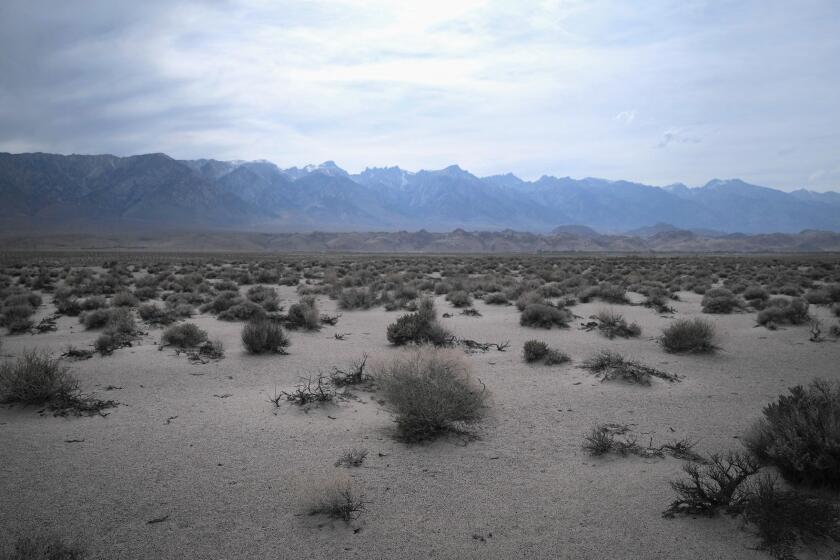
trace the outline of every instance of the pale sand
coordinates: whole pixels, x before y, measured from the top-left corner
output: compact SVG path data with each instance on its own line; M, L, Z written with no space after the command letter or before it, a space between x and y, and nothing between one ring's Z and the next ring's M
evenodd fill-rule
M248 356L238 340L242 323L226 323L201 315L192 320L225 343L227 358L207 365L194 365L171 350L157 351L160 330L152 330L139 346L70 365L86 391L124 403L105 418L57 418L37 415L35 408L0 407L0 529L5 536L45 529L70 538L78 536L94 554L106 558L653 558L665 559L769 558L753 549L758 541L731 519L663 519L660 514L674 497L668 482L680 475L682 462L676 459L592 458L580 448L582 437L598 422L628 422L643 439L698 438L703 453L739 448L738 436L759 416L763 406L790 386L840 374L840 343L809 343L807 327L789 327L774 331L754 327L754 313L714 316L723 350L715 356L666 355L652 339L672 320L643 307L617 306L626 317L642 324L642 338L608 340L596 333L572 329L548 331L519 327L517 308L476 304L483 318L461 317L440 297L437 310L455 315L440 321L460 336L488 342L511 340L510 351L468 355L477 375L493 393L491 413L479 430L481 438L464 446L457 438L411 448L391 439L392 416L368 395L305 413L286 401L277 409L268 400L275 390L290 389L302 374L345 364L364 353L384 358L400 351L387 345L385 327L401 314L380 310L344 312L337 325L312 334L293 332L289 356ZM350 524L302 514L293 484L302 477L328 475L342 450L355 446L371 450L362 468L345 469L370 501L366 514ZM576 364L599 348L617 349L649 364L686 377L680 384L655 380L651 388L599 382ZM84 346L97 337L70 318L61 318L57 334L4 337L2 353L16 355L34 346L58 353L69 343ZM538 338L571 354L574 363L557 367L525 365L520 354L524 340ZM681 293L677 317L698 315L700 295ZM572 308L585 317L608 305L596 302ZM335 303L320 296L321 311L335 312ZM286 304L297 299L292 289L279 289ZM333 339L335 332L351 333L344 342ZM150 525L146 521L168 515L167 521ZM123 389L103 391L110 384Z

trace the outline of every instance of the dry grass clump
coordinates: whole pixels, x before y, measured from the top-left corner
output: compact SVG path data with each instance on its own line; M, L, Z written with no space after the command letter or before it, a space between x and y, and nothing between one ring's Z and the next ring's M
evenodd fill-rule
M104 409L115 406L114 401L100 401L81 394L78 382L60 362L46 354L35 351L26 351L13 362L9 361L0 364L0 402L42 405L46 405L57 414L66 414L70 413L78 415L99 413Z
M207 341L208 336L206 331L200 329L197 325L190 323L186 323L178 325L174 325L166 329L162 335L161 340L163 344L183 348L196 347Z
M692 450L697 443L688 439L674 440L655 447L652 437L646 445L640 445L636 436L632 434L628 426L621 424L600 424L593 428L589 434L584 437L583 449L592 455L598 456L610 453L615 453L623 456L634 455L646 458L663 457L667 454L680 459L701 460L700 456Z
M396 322L389 325L386 334L388 341L397 346L409 344L423 344L428 343L438 346L446 346L452 344L453 336L437 322L436 315L433 302L425 297L420 303L416 312L399 317Z
M290 341L283 328L279 322L267 319L248 322L243 328L241 335L242 342L247 352L254 354L271 353L286 354L286 348L290 345Z
M607 350L602 350L580 364L582 367L601 377L602 381L621 380L631 383L646 385L650 385L652 376L671 382L680 381L678 376L645 365L633 360L626 359L620 353Z
M390 408L396 415L398 438L409 443L433 439L447 432L463 432L463 427L478 422L484 415L489 394L485 386L472 376L469 365L461 355L453 351L423 347L395 358L391 361L376 368L375 377Z
M775 466L789 482L840 489L840 382L816 379L808 387L796 386L789 389L789 394L779 396L776 402L771 403L763 409L763 417L752 428L745 438L745 446L763 463Z
M712 353L718 348L715 344L715 325L711 322L698 317L691 319L680 319L675 321L663 330L659 342L666 352L677 353Z
M336 462L334 466L357 467L361 466L368 454L368 450L363 448L352 448L342 453L342 454Z
M105 311L107 317L103 333L98 337L94 343L95 349L104 356L110 354L117 349L131 346L133 342L138 336L139 332L136 325L133 315L129 309L122 307L107 310L98 310L91 313L98 313Z
M360 385L371 381L371 376L366 371L367 360L368 358L367 354L363 354L362 358L351 362L346 369L341 369L335 366L330 375L331 381L335 386L340 387L350 385Z
M797 325L806 323L810 318L808 310L809 306L807 301L801 298L796 297L789 300L781 297L775 297L766 302L765 308L758 312L757 319L758 324L772 329L781 324L786 324Z
M337 473L330 477L319 479L312 478L306 481L300 491L300 497L301 505L309 515L323 515L348 522L357 518L365 511L366 507L364 496L356 491L350 478L342 473Z
M0 560L83 560L89 557L84 547L77 544L69 544L55 536L37 535L18 538L12 547L7 549L0 548Z

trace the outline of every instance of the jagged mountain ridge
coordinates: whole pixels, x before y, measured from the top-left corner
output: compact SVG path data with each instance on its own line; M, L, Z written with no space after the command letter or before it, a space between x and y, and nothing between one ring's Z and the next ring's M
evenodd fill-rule
M698 232L790 233L808 229L840 231L840 194L800 190L788 193L736 180L715 180L694 189L678 183L663 188L631 182L544 176L536 181L524 181L512 174L480 178L454 165L441 170L409 172L396 167L373 168L351 175L331 161L318 165L282 169L269 161L176 160L162 153L133 156L29 154L0 153L0 198L3 202L3 231L47 230L51 231L143 227L230 229L262 231L382 231L413 230L450 231L454 229L549 232L562 225L585 226L603 233L643 230L665 222L676 229Z

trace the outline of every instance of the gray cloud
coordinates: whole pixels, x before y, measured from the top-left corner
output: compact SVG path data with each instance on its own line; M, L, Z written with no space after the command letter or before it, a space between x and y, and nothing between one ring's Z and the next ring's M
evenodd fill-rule
M477 173L513 171L528 178L548 174L621 178L664 184L679 181L699 185L712 176L735 177L782 188L839 189L836 173L813 173L834 168L840 142L840 110L835 99L840 80L835 70L840 51L836 23L840 8L829 0L792 4L779 1L721 2L662 0L634 4L612 0L509 3L482 0L405 2L347 0L306 2L228 1L61 2L6 0L0 6L0 150L130 154L162 150L176 157L264 158L290 165L332 159L354 171L368 165L398 164L411 169L440 167L455 161Z

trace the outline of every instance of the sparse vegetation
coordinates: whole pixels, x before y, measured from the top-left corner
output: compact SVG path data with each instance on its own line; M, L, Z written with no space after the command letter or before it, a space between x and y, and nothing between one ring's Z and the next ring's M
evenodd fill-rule
M629 338L633 337L637 337L641 335L641 327L635 322L628 324L623 315L613 310L602 310L592 317L597 324L597 328L600 333L610 339L617 337Z
M351 448L343 453L336 462L334 466L356 467L361 466L368 454L368 450L363 448Z
M547 365L556 365L568 362L572 359L568 355L558 350L550 348L547 344L541 341L533 340L529 340L524 343L523 350L523 357L527 363L541 362Z
M304 491L302 498L303 506L310 515L322 514L332 518L340 519L346 522L352 521L365 511L366 505L363 495L357 493L350 478L342 474L337 474L330 478L315 480L311 480Z
M701 303L703 313L718 314L728 314L742 306L741 302L737 296L731 291L725 288L713 288L706 291Z
M675 481L670 484L678 496L664 512L666 517L682 514L712 516L721 510L731 513L741 512L746 499L746 494L743 484L748 478L758 472L759 466L756 460L749 454L737 452L731 452L724 455L712 454L706 462L691 461L682 468L689 479Z
M785 298L776 297L768 300L764 308L758 313L757 318L758 324L770 328L774 328L778 325L785 324L797 325L806 323L809 319L808 302L801 298L793 298L789 300Z

